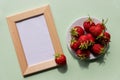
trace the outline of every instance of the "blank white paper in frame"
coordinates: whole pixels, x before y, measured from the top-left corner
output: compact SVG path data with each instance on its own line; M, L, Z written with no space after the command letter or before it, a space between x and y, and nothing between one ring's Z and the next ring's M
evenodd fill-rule
M29 66L37 64L41 62L47 61L51 59L54 59L54 53L55 53L52 43L49 32L47 26L46 21L44 15L41 15L34 17L20 21L16 23L17 28L20 38L21 42L24 52L27 62Z

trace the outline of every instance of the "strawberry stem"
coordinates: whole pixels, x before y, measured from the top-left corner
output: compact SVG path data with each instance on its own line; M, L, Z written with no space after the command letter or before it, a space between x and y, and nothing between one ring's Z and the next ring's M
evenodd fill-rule
M60 53L56 53L55 56L55 58L58 58L60 55Z
M88 15L88 21L90 21L91 23L92 20L89 14Z
M70 30L71 34L71 35L76 36L78 36L76 31L73 27L71 31Z
M98 36L97 36L96 40L101 39L103 36L104 35L103 32Z
M101 48L100 54L101 53L102 55L105 51L105 47Z
M105 24L108 22L108 17L106 20L102 19L102 24L105 28L105 32L106 30L107 29Z
M104 23L105 25L108 21L108 18L107 18Z
M105 25L108 21L108 17L106 20L102 19L102 24Z
M72 36L71 43L74 43L75 42L75 38L73 37Z

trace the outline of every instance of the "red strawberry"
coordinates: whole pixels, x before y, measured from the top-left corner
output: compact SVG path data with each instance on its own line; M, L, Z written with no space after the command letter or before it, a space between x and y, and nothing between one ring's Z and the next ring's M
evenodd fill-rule
M87 33L89 34L86 34L88 38L89 42L89 46L93 45L95 42L95 38L91 35L93 34Z
M100 43L104 45L107 45L110 41L111 36L110 35L108 32L105 32L103 33L95 39Z
M98 26L102 28L104 31L106 29L105 25L101 23L99 23L95 25Z
M92 35L96 37L100 35L104 32L103 28L99 26L91 26L89 30Z
M55 62L59 65L65 65L66 63L66 58L64 54L56 53L55 56Z
M83 28L79 26L76 26L72 28L71 31L71 35L75 37L79 37L84 34L84 32Z
M91 18L89 17L83 24L83 26L86 32L89 32L89 28L92 26L95 26L95 24Z
M98 55L102 54L104 51L104 46L100 44L97 43L92 46L92 52L95 53L93 54L97 56Z
M108 32L104 32L102 36L101 35L100 39L98 39L100 43L102 43L104 45L108 44L110 41L111 36L110 35Z
M110 42L110 38L111 38L110 34L108 32L104 32L103 37L105 38L103 38L106 43Z
M101 27L105 32L106 28L105 24L106 24L108 20L108 18L105 22L104 19L102 19L102 23L98 23L95 25Z
M78 40L81 42L85 42L88 41L88 38L86 34L81 36L80 36Z
M79 37L78 41L80 42L80 46L79 47L81 50L88 49L89 43L89 41L87 35L83 35Z
M88 50L82 50L78 49L76 52L76 54L79 58L83 60L84 59L86 59L90 57L90 51Z
M74 51L78 49L80 44L81 43L73 38L71 41L70 46Z

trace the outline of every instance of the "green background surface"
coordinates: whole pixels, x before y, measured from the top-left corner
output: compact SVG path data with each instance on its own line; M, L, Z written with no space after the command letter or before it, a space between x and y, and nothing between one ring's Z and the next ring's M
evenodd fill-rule
M119 80L120 78L120 47L119 43L120 39L119 33L120 34L120 7L120 0L0 0L0 80ZM19 65L16 54L11 37L9 31L6 19L6 16L17 13L18 12L24 11L28 9L39 7L46 4L49 4L51 8L52 13L60 41L65 55L66 55L67 59L67 65L66 67L62 67L56 68L42 72L35 74L25 78L21 75L21 71ZM69 52L66 45L66 33L67 29L75 19L84 16L88 15L88 14L94 17L96 17L100 19L104 18L104 19L108 18L109 20L106 25L112 37L111 38L110 47L108 51L108 54L102 59L87 63L81 62L75 59Z

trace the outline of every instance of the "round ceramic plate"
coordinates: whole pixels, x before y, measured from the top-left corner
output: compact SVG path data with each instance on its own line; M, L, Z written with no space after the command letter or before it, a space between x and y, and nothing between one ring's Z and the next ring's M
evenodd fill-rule
M68 48L71 53L77 58L78 58L74 51L72 50L70 46L71 40L71 32L70 34L71 29L75 26L79 26L83 27L83 25L84 21L85 21L89 18L87 17L83 17L79 18L72 23L69 27L67 31L67 35L66 38ZM96 18L91 17L91 18L95 24L100 23L102 22ZM90 58L86 60L92 60L97 58L101 56L102 55L95 57L97 56L94 56L91 52L90 57ZM105 48L105 50L104 53L106 50ZM83 29L84 29L85 28L83 28Z

